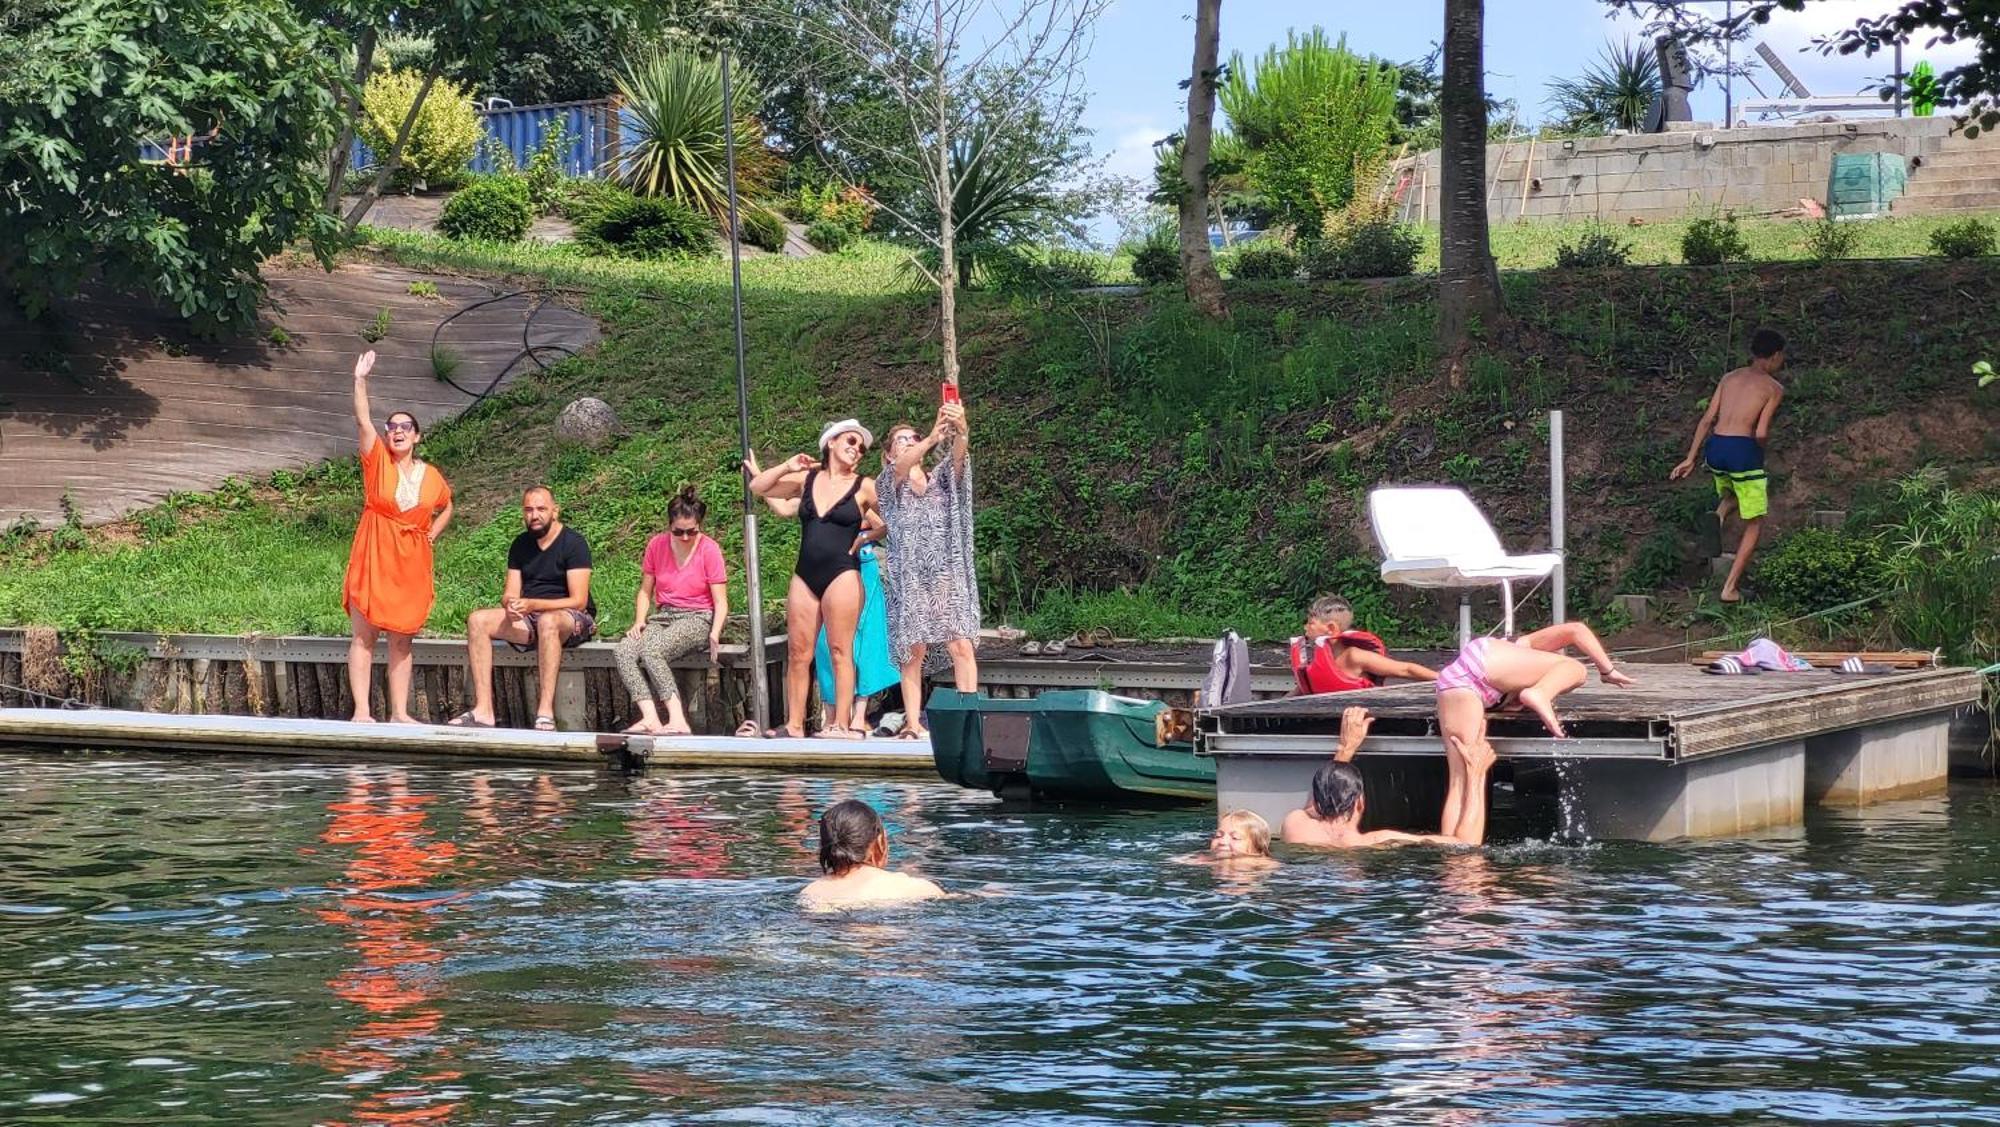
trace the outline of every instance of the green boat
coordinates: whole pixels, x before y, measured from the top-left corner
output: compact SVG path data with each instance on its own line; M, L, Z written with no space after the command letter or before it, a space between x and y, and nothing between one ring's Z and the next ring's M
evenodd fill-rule
M1213 801L1215 793L1214 761L1196 756L1191 742L1176 740L1160 743L1160 716L1169 710L1163 702L1121 697L1098 690L1058 690L1027 699L999 699L942 688L934 692L927 707L934 761L944 780L1010 797L1112 800L1145 797Z

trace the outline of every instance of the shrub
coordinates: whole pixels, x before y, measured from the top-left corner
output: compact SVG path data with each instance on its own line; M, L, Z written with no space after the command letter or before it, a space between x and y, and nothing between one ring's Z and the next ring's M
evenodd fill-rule
M1805 614L1853 601L1879 592L1888 582L1883 555L1875 539L1827 529L1807 528L1792 533L1758 563L1758 585L1767 598L1783 609Z
M579 229L608 207L616 203L634 198L630 191L611 181L592 179L572 179L563 184L556 205L556 211Z
M1930 245L1934 253L1947 258L1962 259L1990 256L1996 251L1996 237L1993 228L1982 220L1970 217L1941 226L1930 234Z
M467 167L479 146L483 131L468 91L445 79L435 81L412 126L397 173L391 178L391 186L400 191L416 185L439 191L458 186L468 178ZM397 132L423 82L422 75L410 70L393 70L376 74L365 86L358 133L378 161L387 159Z
M1238 279L1294 279L1300 271L1300 256L1292 249L1274 241L1261 240L1249 244L1238 251L1229 265L1231 276Z
M1826 263L1849 257L1859 242L1859 230L1854 225L1841 223L1828 216L1812 224L1806 240L1806 248L1809 256L1816 262Z
M638 259L685 258L714 253L720 234L710 218L671 198L628 196L610 201L583 223L579 230L579 244L592 253Z
M1101 280L1101 262L1096 256L1078 251L1057 248L1044 253L1006 248L985 257L984 280L990 288L1005 293L1030 296L1071 290L1097 285Z
M769 182L778 164L765 147L762 128L741 109L760 104L761 97L750 77L739 72L734 81L737 119L726 127L718 59L681 47L668 47L647 54L629 63L617 82L624 105L621 117L625 140L614 172L618 180L639 194L672 198L719 221L726 221L725 153L730 129L735 130L738 193L755 194Z
M1712 216L1695 219L1683 234L1681 251L1684 262L1691 265L1715 265L1748 258L1749 248L1738 226L1734 215L1732 211L1719 218Z
M784 216L771 208L760 205L751 205L740 216L744 241L767 252L776 253L782 252L787 239L787 231Z
M523 173L523 178L531 205L537 214L545 215L555 211L562 197L565 177L564 160L572 141L565 118L557 117L543 134Z
M1375 217L1351 223L1332 225L1318 238L1304 245L1302 264L1308 276L1315 279L1356 279L1406 276L1414 272L1416 259L1421 249L1421 238L1413 228L1387 217Z
M821 185L803 184L799 188L796 196L779 202L779 209L795 220L808 225L822 221L836 223L857 237L869 229L878 206L873 197L866 189L858 186L843 187L830 182Z
M1140 285L1155 286L1177 282L1181 276L1181 266L1176 248L1148 241L1138 248L1134 254L1131 269Z
M854 241L856 236L849 228L832 220L822 219L813 222L806 228L805 237L812 246L826 253L836 253L844 249Z
M453 240L478 240L501 243L517 242L525 236L534 218L527 186L518 176L482 178L452 196L446 204L437 225L440 232Z
M1594 225L1572 242L1564 242L1558 245L1556 253L1556 267L1564 269L1590 269L1628 266L1632 250L1631 245L1621 240L1608 228Z

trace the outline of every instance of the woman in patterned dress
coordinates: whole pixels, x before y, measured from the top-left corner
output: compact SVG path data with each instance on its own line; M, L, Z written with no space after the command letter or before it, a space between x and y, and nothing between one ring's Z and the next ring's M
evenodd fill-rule
M898 426L889 436L882 479L877 491L881 512L888 526L887 559L883 569L888 604L891 657L902 671L905 719L899 738L920 738L928 734L921 721L926 664L940 665L935 647L943 646L952 663L955 687L961 692L977 692L976 640L979 628L979 605L973 544L972 478L965 410L960 403L943 404L929 435L920 439L912 426ZM923 462L936 449L942 453L928 473Z
M452 493L442 474L414 455L420 432L415 416L403 411L390 413L379 435L371 417L366 381L377 355L369 350L354 365L353 397L364 488L364 507L352 543L342 596L352 627L348 664L354 722L371 722L370 691L376 638L388 634L388 704L391 722L417 723L408 711L413 667L412 638L424 626L434 602L433 544L452 519Z

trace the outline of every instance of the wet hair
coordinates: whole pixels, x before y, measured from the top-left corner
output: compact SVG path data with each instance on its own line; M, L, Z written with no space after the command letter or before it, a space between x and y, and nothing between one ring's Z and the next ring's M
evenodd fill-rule
M684 484L669 504L669 520L692 519L699 525L705 522L707 507L704 501L700 499L697 488L692 484Z
M1348 818L1354 814L1363 797L1363 783L1361 773L1349 762L1331 762L1319 767L1311 780L1309 795L1312 816L1319 820L1328 821Z
M1261 815L1246 809L1236 808L1223 813L1218 819L1218 825L1233 825L1242 830L1249 840L1252 853L1258 856L1269 856L1271 832L1269 824Z
M886 832L879 816L871 807L860 801L850 799L838 802L827 808L820 816L818 862L824 872L833 876L840 876L857 867L868 863L875 844Z
M1351 623L1352 611L1350 604L1343 598L1335 595L1324 595L1315 600L1310 606L1307 613L1308 621L1328 622L1337 616L1345 615Z
M555 500L552 488L545 484L536 483L523 490L522 495L523 500L535 493L540 492L548 495L552 505Z
M413 429L414 434L421 436L421 425L415 416L409 411L399 410L390 413L385 420L385 424L392 422L399 416L408 419Z
M1753 334L1750 341L1750 351L1753 357L1760 359L1767 359L1786 349L1786 341L1780 333L1769 328L1758 328Z

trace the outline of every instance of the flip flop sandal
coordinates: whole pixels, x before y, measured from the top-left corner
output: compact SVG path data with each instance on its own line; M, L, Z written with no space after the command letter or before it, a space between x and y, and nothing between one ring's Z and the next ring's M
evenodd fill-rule
M1024 643L1020 648L1020 653L1025 656L1038 656L1044 653L1044 644L1038 641L1031 640Z
M1703 669L1706 673L1718 675L1759 675L1764 671L1755 665L1746 665L1734 656L1724 656Z
M533 728L537 731L550 732L557 731L556 721L552 716L544 715L537 715L534 720Z
M1067 648L1083 649L1094 647L1095 643L1091 633L1080 632L1072 634L1062 641Z
M478 721L474 716L472 712L468 710L457 715L446 722L446 726L465 728L486 729L494 728L495 724Z
M1052 641L1044 644L1041 649L1042 656L1056 656L1064 654L1068 648L1067 644L1063 641Z
M1118 642L1115 634L1110 628L1100 626L1091 630L1085 635L1082 644L1098 648L1108 648L1113 646Z
M896 733L892 738L897 740L914 741L928 738L928 731L921 731L908 728L904 728Z
M1884 664L1866 662L1858 656L1849 656L1831 671L1840 674L1853 674L1876 675L1895 672L1894 667Z
M756 738L760 735L755 720L746 720L735 730L734 735L739 738Z

